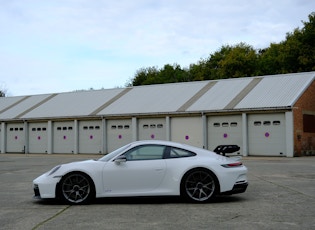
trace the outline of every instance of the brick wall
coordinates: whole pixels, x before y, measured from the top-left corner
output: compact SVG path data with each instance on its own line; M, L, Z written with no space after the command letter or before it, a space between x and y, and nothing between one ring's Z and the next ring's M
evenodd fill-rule
M294 106L293 112L294 120L294 148L295 156L311 155L315 155L315 133L304 132L303 125L303 114L315 115L315 79L312 84L308 88L299 99ZM315 123L309 125L315 125Z

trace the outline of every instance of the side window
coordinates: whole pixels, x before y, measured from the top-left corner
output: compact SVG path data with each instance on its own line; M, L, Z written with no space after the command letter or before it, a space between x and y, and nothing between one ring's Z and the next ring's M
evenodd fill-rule
M195 156L196 154L192 152L185 150L172 147L170 150L170 158L175 158L188 157Z
M146 145L144 146L140 146L130 150L126 153L125 154L127 161L144 160L150 160L163 159L165 146L159 145Z

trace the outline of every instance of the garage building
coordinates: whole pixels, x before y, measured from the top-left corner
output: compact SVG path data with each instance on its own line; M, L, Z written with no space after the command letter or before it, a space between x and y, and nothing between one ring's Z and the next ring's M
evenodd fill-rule
M241 147L237 154L245 156L284 156L289 157L305 155L315 155L315 72L301 73L194 82L165 84L99 90L10 97L0 98L0 153L95 154L105 154L123 145L135 140L155 139L175 141L213 150L216 146L224 144L235 144Z

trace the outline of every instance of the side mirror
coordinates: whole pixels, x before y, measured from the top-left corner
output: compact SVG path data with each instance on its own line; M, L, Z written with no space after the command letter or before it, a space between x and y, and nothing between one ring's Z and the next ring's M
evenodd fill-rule
M119 164L127 161L127 158L123 155L122 155L118 157L114 160L115 163L119 165Z

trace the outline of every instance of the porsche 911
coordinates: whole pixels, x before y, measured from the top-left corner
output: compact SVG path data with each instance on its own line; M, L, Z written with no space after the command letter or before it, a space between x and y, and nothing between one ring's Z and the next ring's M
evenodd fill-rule
M130 143L96 160L88 160L58 165L49 171L40 176L33 181L34 193L34 197L42 199L50 198L59 199L68 204L83 204L90 203L94 198L115 197L181 196L188 201L197 202L207 202L213 200L217 195L224 194L228 195L245 192L248 186L247 173L247 169L241 161L240 157L228 157L220 155L208 150L178 143L166 141L148 140L146 141L139 141Z

